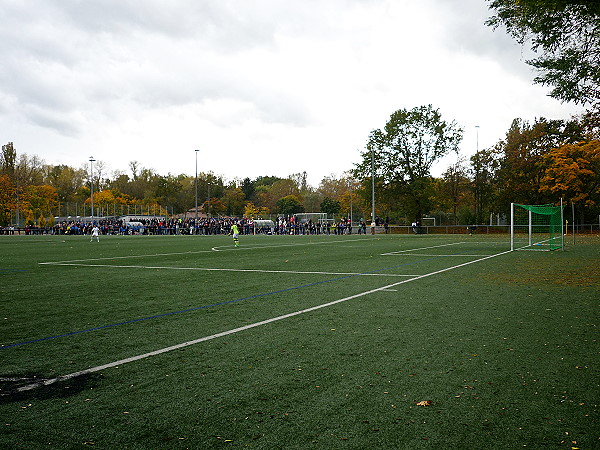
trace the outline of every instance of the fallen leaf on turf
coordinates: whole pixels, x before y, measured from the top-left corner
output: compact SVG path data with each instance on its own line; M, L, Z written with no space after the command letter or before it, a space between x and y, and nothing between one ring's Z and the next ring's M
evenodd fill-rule
M425 401L416 402L416 405L419 406L429 406L433 403L432 402L431 400L423 400Z

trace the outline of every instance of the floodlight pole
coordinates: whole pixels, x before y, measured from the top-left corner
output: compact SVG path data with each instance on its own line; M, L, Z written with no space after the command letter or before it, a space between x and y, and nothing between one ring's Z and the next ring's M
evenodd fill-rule
M94 213L94 199L93 194L94 196L93 187L93 163L95 160L92 155L91 157L90 155L90 176L91 196L91 219L93 223Z
M372 147L371 152L371 160L372 182L372 223L376 222L375 221L375 181L374 160L374 147Z
M198 155L199 149L195 149L195 224L194 222L195 233L197 233L198 219Z

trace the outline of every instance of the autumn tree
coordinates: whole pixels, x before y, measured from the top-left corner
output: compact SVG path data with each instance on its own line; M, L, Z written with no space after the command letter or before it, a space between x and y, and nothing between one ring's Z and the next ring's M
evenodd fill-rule
M551 150L565 144L580 142L583 138L581 128L576 121L550 120L543 118L539 118L532 124L519 118L513 121L504 141L498 144L498 150L500 154L500 166L497 172L500 192L499 202L506 208L513 202L528 204L542 204L555 201L548 196L548 192L541 192L539 188L542 178L545 174L546 164L545 155Z
M7 174L0 174L0 226L5 226L11 224L14 212L16 211L18 206L17 201L17 195L16 188L11 179Z
M216 217L225 215L227 207L218 197L213 197L208 200L202 203L202 210L209 216Z
M245 196L241 188L231 188L226 190L224 195L221 200L225 204L226 208L226 215L231 216L239 216L243 214L246 201L245 200Z
M58 195L54 187L47 185L29 185L25 189L29 202L29 206L24 208L29 223L32 224L37 221L38 223L40 217L48 217L52 216L57 207Z
M284 179L280 179L274 182L271 186L270 191L273 197L277 199L292 195L299 199L301 198L301 192L299 187L297 183L293 180L289 178Z
M574 144L567 144L552 150L546 155L547 167L540 184L540 191L551 193L555 198L562 197L568 201L585 207L589 212L588 216L595 218L600 208L600 139Z
M584 104L598 102L600 98L600 2L592 0L488 0L491 8L497 13L485 23L495 28L504 25L509 35L522 45L530 41L532 50L539 56L526 62L538 71L539 75L534 79L535 83L553 87L549 95L562 101L571 101Z
M244 217L255 219L259 219L263 217L268 217L269 212L266 208L262 207L258 207L251 202L247 202L244 207L244 214L243 212Z

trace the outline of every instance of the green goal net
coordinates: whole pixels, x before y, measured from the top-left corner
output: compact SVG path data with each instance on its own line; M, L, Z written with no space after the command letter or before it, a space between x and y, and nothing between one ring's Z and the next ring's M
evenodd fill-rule
M561 206L556 206L551 204L543 205L523 205L515 203L511 204L511 250L553 250L562 249L564 244L563 221L563 209L561 200Z

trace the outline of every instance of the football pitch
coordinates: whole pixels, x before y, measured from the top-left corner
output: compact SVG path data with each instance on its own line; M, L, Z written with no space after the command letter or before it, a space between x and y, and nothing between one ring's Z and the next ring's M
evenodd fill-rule
M600 448L600 381L598 336L600 297L600 239L596 236L583 237L560 252L510 251L508 235L334 235L330 236L240 236L241 247L235 249L229 236L100 236L100 243L83 236L0 236L0 417L0 448L191 448L327 449Z

